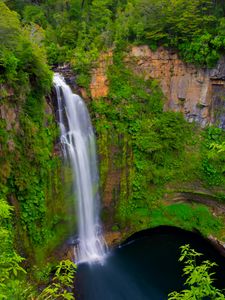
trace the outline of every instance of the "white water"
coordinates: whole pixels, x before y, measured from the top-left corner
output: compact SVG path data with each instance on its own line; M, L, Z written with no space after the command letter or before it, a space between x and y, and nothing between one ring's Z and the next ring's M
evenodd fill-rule
M78 95L72 93L71 89L65 82L62 76L56 73L54 76L54 83L57 95L58 106L59 122L61 133L61 142L63 146L63 153L65 158L71 165L73 173L74 189L74 199L78 212L78 226L79 242L76 253L79 262L89 262L102 260L105 253L105 243L101 233L101 227L99 221L99 204L98 181L98 173L96 157L95 137L88 112L84 102Z

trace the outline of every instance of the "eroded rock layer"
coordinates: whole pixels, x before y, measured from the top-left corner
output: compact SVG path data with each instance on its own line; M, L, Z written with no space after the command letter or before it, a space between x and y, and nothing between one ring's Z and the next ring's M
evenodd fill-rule
M158 80L166 99L164 109L182 112L189 122L197 121L203 127L209 124L214 124L225 129L225 103L224 99L225 95L225 59L221 58L217 65L214 69L198 68L190 64L184 63L175 52L161 48L154 52L147 46L137 46L132 47L126 59L128 65L133 69L136 74L141 74L147 79L151 78ZM106 97L108 92L107 69L108 65L112 62L112 52L102 55L99 61L99 66L93 70L90 88L92 98Z

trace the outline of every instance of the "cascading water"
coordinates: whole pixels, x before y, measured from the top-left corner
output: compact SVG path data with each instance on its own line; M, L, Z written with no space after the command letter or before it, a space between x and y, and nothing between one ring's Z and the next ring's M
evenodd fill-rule
M77 95L72 93L71 89L65 82L61 75L54 73L54 84L57 94L59 123L61 132L61 142L63 146L63 153L65 158L71 165L73 173L74 191L74 198L77 203L78 213L78 224L79 244L76 252L77 256L78 262L89 262L102 260L105 254L105 243L101 233L101 227L99 221L99 204L98 181L98 173L96 157L95 135L94 134L88 111L82 99Z

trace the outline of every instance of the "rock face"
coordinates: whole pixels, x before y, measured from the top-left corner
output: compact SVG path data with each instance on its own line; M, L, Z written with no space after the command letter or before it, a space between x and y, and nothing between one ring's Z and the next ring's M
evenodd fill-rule
M107 73L107 69L110 64L112 64L112 55L113 55L112 51L110 51L107 53L102 54L100 58L98 63L98 67L95 69L93 69L91 82L90 86L91 94L92 98L96 98L105 97L108 95L108 86Z
M214 69L208 69L198 68L192 65L184 63L178 56L177 53L161 48L154 52L147 46L134 46L126 58L126 62L133 70L137 74L143 75L147 79L154 79L158 80L166 99L164 109L182 112L189 122L197 121L203 127L209 124L214 124L225 129L225 58L222 58ZM90 87L92 98L106 97L108 92L107 75L107 65L112 62L112 53L107 55L105 53L100 59L99 66L92 72L92 79Z

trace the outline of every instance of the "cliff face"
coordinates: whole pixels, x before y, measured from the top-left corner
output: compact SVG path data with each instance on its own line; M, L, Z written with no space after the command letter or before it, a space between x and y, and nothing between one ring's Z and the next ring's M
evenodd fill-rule
M199 127L189 126L180 115L172 112L162 113L162 101L163 96L157 84L146 79L155 79L159 82L165 97L164 110L181 111L190 122L197 121L203 128L206 124L213 123L220 126L224 126L223 101L225 80L222 60L214 70L198 69L181 61L176 54L161 48L154 52L145 46L131 48L124 60L118 61L118 57L114 56L114 63L111 51L101 56L97 67L93 70L90 87L92 98L86 97L84 92L74 82L76 78L70 71L68 67L60 69L68 83L76 93L81 94L87 101L96 132L100 162L100 169L102 208L102 219L106 233L105 237L109 245L117 244L133 232L155 226L168 224L185 228L197 228L203 233L205 216L200 215L202 221L198 222L198 202L207 205L214 216L220 216L224 209L223 205L217 210L217 192L224 193L216 186L207 186L204 180L202 159L208 156L202 150L202 138ZM185 213L190 214L197 221L190 224L182 219ZM132 69L128 73L122 69L125 65ZM149 103L150 109L145 111L145 103ZM209 230L210 234L214 234L213 226ZM160 111L160 115L154 115L154 111ZM180 139L179 145L176 149L177 138ZM179 209L183 210L180 220ZM178 206L178 214L176 207L174 213L174 204ZM141 122L136 122L141 115ZM194 203L189 206L185 203Z
M93 70L90 87L91 94L90 109L97 135L98 150L100 161L100 170L102 201L102 218L106 233L106 239L109 244L116 244L127 235L139 230L164 224L168 224L190 229L195 227L194 222L183 221L183 215L190 213L194 218L199 219L198 208L199 202L207 206L209 218L222 215L224 207L217 209L219 196L224 195L224 185L210 177L210 168L214 169L213 174L220 174L219 168L214 161L210 160L207 145L215 140L212 136L207 140L208 129L200 130L199 126L188 125L180 115L172 112L181 112L189 122L196 122L204 127L210 123L225 129L225 59L221 60L213 70L199 68L181 61L176 53L160 48L155 53L146 46L138 46L130 49L124 58L118 57L116 52L112 58L112 52L101 55L98 66ZM164 114L160 102L163 96L157 85L149 78L158 81L164 96ZM200 232L204 232L204 221L206 217L202 215L200 225L196 225ZM159 115L152 113L160 103ZM178 146L175 150L176 137L181 138ZM145 103L149 104L149 110L143 111ZM213 228L209 228L209 233L215 235ZM152 99L145 98L146 94L152 95ZM217 127L214 132L222 132ZM183 212L179 216L179 208ZM160 125L154 130L156 124ZM123 69L126 65L129 69Z
M113 55L112 51L107 52L109 53L104 53L100 58L98 63L98 67L92 71L92 75L90 87L91 93L92 98L96 98L105 97L108 95L109 88L108 88L107 69L109 65L113 63L112 55Z
M59 153L56 142L58 134L58 128L53 116L53 108L50 104L50 100L43 96L36 100L30 105L28 95L19 95L11 88L2 85L1 87L4 92L1 98L0 111L0 129L1 133L0 142L0 177L1 195L2 199L7 199L13 207L14 240L17 251L25 257L31 260L35 260L37 253L42 254L43 259L49 258L53 249L64 240L63 234L68 233L62 228L66 228L67 209L64 198L61 181L62 165L58 157ZM28 102L30 108L36 105L37 109L32 113L28 107ZM46 245L51 240L54 244L47 249Z
M177 54L171 51L161 48L154 52L147 46L138 46L132 47L126 58L126 62L133 70L137 74L141 74L147 79L154 79L158 80L166 99L164 109L183 113L186 119L190 122L196 121L203 127L209 124L214 124L225 129L225 103L224 99L225 95L225 58L222 58L214 69L210 69L196 68L195 66L185 63L179 59ZM112 62L111 53L107 55L105 53L100 59L99 67L93 70L90 88L92 98L106 97L108 92L108 85L106 72L108 64Z

